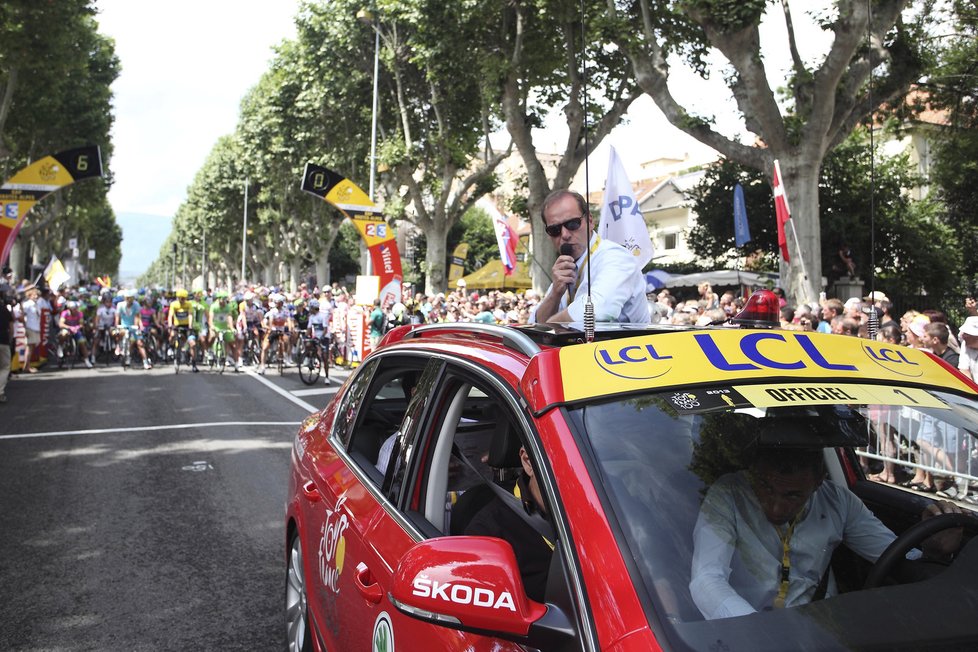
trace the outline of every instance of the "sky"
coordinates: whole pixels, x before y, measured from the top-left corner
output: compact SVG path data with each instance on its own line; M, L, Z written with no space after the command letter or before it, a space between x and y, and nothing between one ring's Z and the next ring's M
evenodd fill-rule
M113 155L110 166L116 179L108 197L116 213L135 213L171 217L186 195L186 190L217 140L235 130L241 99L259 80L274 55L272 47L295 34L293 19L299 0L96 0L100 32L114 39L123 72L112 88L114 95Z
M156 256L168 228L138 229L141 220L170 220L185 198L187 189L217 140L235 130L241 100L267 68L275 45L295 34L293 19L299 6L299 0L96 0L101 33L114 38L122 72L113 86L114 99L113 154L110 165L115 179L108 198L124 229L122 269L131 275L141 273ZM641 97L627 114L627 121L594 149L589 164L590 188L603 188L609 148L613 144L633 182L642 163L654 158L689 156L694 162L712 157L712 151L670 125L648 97ZM751 135L738 133L740 121L719 74L708 83L674 65L671 88L681 103L700 108L700 113L717 114L719 127L726 133L750 141ZM782 18L762 27L762 42L786 53L787 49ZM563 134L559 125L534 135L538 150L559 152ZM802 40L803 56L813 56L820 46L819 39L807 34ZM783 76L784 66L776 56L766 59L773 77Z

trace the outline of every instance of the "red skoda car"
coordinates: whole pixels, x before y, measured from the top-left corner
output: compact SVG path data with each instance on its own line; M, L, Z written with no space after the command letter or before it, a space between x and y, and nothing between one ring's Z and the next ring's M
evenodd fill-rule
M973 544L975 491L978 484L978 387L927 352L862 339L767 328L775 313L760 299L730 325L702 328L616 326L599 330L591 343L573 328L448 324L394 329L355 372L327 408L305 420L294 440L285 526L288 642L291 650L471 651L826 650L978 650L978 544Z

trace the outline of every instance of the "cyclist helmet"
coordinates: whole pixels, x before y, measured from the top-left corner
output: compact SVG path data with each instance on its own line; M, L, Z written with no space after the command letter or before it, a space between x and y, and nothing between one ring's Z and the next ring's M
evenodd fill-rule
M312 309L319 309L320 305L319 301L315 299L311 299L309 302L309 308Z
M185 289L178 289L175 294L178 299L186 299L188 296L188 291Z
M73 300L69 300L66 304L66 308L70 310L74 310L78 308L78 304L77 302Z
M219 291L215 293L214 298L218 300L224 299L225 301L228 297L228 292L224 291Z
M301 297L297 299L296 299L294 303L295 307L300 307L305 305L306 301L302 298Z

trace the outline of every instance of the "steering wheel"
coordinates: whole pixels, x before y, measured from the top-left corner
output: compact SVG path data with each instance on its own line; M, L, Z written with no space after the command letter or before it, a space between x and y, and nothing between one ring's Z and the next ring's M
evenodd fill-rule
M898 561L904 557L908 551L917 546L926 539L938 532L951 528L960 527L971 533L978 533L978 517L970 513L958 513L942 514L922 520L906 530L893 541L880 556L866 578L864 589L871 589L880 586L884 578L889 575Z

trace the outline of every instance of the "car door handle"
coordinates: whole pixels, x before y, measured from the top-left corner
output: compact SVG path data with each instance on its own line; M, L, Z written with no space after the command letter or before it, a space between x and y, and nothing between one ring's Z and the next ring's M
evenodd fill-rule
M357 565L354 577L354 583L357 589L365 599L374 604L380 603L383 593L382 589L368 568L365 563L361 562Z
M311 502L318 502L320 499L320 494L313 481L311 480L302 485L302 494Z

